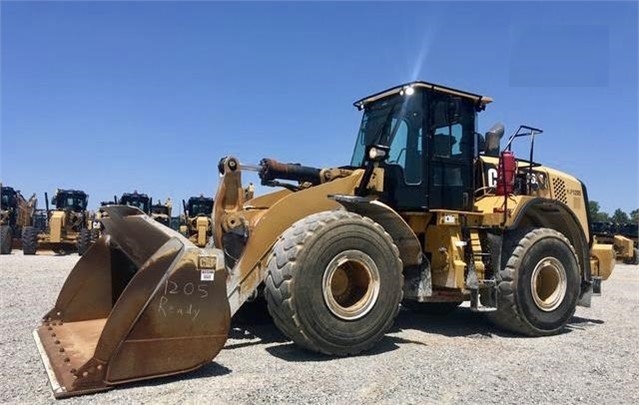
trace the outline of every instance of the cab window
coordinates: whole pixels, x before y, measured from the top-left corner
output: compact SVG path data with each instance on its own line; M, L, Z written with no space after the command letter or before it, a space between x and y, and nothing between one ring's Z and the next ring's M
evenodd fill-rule
M387 163L391 165L397 165L403 168L404 180L406 184L420 184L422 178L421 127L415 128L410 125L410 121L402 118L398 123L396 118L393 118L391 126L395 131L390 147L389 158Z

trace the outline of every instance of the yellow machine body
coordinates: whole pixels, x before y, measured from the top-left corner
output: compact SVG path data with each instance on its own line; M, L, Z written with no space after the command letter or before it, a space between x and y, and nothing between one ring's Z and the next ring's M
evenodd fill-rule
M74 267L54 306L34 333L57 397L93 392L126 382L185 372L207 363L223 348L231 316L263 290L276 326L287 336L305 348L332 355L348 355L372 348L390 327L400 306L451 306L470 300L472 311L491 312L496 325L532 336L555 334L570 320L577 304L589 306L591 296L600 292L600 280L609 278L615 263L610 249L594 244L590 233L585 186L574 177L540 164L531 161L516 160L510 180L506 179L506 154L499 154L498 130L487 134L485 152L474 150L475 114L491 102L490 98L425 82L415 82L377 93L354 104L365 112L351 166L316 168L264 159L257 165L244 165L234 156L223 157L217 166L221 175L210 216L187 218L188 238L158 223L134 207L105 206L104 235ZM279 187L276 191L253 198L253 188L242 184L242 171L257 171L263 185ZM420 174L431 176L415 182L409 175L408 156L414 157ZM391 146L400 130L407 148ZM443 139L450 155L435 156ZM206 236L211 228L214 248L206 247ZM533 138L541 130L524 126Z

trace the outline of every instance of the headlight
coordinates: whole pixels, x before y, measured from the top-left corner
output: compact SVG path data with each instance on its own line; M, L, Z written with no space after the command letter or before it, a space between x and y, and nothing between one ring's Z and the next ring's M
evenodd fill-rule
M413 87L411 86L406 86L400 91L400 95L412 96L413 95L415 91Z
M376 162L380 162L385 160L388 156L389 148L385 146L379 145L371 145L368 150L367 156L370 161Z

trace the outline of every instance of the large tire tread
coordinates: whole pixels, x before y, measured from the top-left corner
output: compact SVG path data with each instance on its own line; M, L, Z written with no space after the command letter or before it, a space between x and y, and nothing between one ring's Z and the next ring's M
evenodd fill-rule
M578 264L577 255L569 240L560 232L547 228L538 228L515 231L504 240L503 250L505 254L512 251L505 267L499 273L498 292L499 300L497 312L489 313L490 320L500 328L516 333L531 336L543 336L556 334L557 330L548 331L539 329L530 324L519 312L515 293L517 286L517 273L525 254L537 240L543 237L553 237L568 245Z
M81 256L89 249L92 243L92 235L90 229L82 228L79 233L77 243L77 247L78 255Z
M35 255L37 251L38 243L38 229L32 226L28 226L23 228L22 235L22 249L24 255Z
M364 347L354 347L346 353L336 353L316 344L304 333L304 329L295 311L295 302L296 298L291 287L299 253L304 249L305 245L314 235L321 228L333 222L356 218L371 225L381 232L389 245L393 248L399 271L397 275L401 280L399 284L403 285L402 267L398 249L390 236L383 227L370 219L344 210L336 210L311 215L297 222L281 235L274 248L268 263L268 274L265 281L266 288L265 293L268 305L268 310L276 325L285 335L304 348L329 355L352 355L371 348L383 337L383 333L374 341L370 342ZM398 313L400 307L398 304L396 309L385 326L384 331L389 329Z
M12 228L8 225L2 225L0 228L0 254L10 254L12 249L13 235Z

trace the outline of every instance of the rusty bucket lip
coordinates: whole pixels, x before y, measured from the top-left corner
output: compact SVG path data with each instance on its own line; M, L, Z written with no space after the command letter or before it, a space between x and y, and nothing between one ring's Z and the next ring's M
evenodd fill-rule
M83 391L68 391L64 385L60 384L45 348L44 347L38 333L39 327L33 330L32 334L50 383L54 399L59 399L105 391L112 389L114 387L107 385L101 387L86 389L81 390Z
M58 380L53 370L49 357L44 348L40 340L38 333L38 328L34 329L32 334L39 353L50 382L52 388L53 394L55 398L62 397L67 393L66 388L61 385Z

